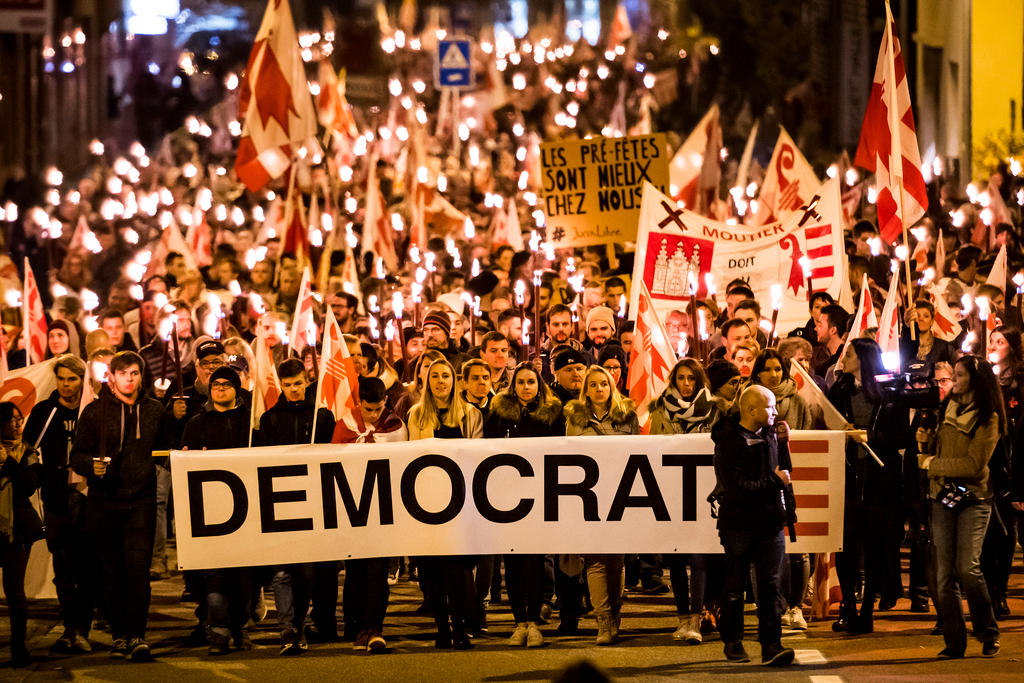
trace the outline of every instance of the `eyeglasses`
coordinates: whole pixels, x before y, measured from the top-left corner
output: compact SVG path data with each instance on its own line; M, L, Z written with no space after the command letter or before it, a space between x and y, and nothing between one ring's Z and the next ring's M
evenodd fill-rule
M940 378L935 380L937 384L943 385L946 384L950 384L954 381L950 378Z
M220 359L212 359L212 360L199 361L199 366L204 369L216 369L225 365L224 361Z
M10 423L16 426L24 425L24 418L20 416L15 416L10 419Z
M210 384L210 389L224 390L233 388L233 384L229 381L215 381Z

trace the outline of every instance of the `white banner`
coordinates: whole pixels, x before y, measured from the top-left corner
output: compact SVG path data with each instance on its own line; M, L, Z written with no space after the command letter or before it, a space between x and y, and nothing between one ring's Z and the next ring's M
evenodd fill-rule
M210 451L174 451L171 455L179 568L187 569L264 565L389 556L497 554L508 553L722 553L707 497L715 485L712 439L703 434L678 436L602 436L475 440L426 440L398 443L288 446ZM798 539L788 552L832 552L840 549L842 542L845 434L833 431L794 432L791 442Z

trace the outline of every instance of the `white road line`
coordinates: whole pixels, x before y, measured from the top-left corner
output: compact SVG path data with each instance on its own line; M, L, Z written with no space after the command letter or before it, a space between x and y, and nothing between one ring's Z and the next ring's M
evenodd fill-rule
M833 675L820 675L818 676L810 676L810 683L842 683L843 679L839 676Z
M809 649L803 650L799 649L795 651L795 658L798 664L804 665L826 664L827 660L819 650L813 649Z

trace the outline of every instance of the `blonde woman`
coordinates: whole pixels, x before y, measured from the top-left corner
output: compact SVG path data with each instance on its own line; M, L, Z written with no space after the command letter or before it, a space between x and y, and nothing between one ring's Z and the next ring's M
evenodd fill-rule
M565 408L567 421L566 432L567 436L584 435L635 435L640 431L634 402L620 394L610 373L604 367L592 365L585 374L580 399L569 402ZM617 639L621 618L624 578L624 559L622 555L584 555L587 581L598 626L597 645L609 645Z
M395 414L404 421L408 422L409 414L412 407L420 401L426 381L427 372L432 362L445 358L440 352L434 349L427 349L420 354L415 363L415 369L412 382L405 385L405 391L397 401L394 410Z
M463 650L473 647L467 636L467 621L471 614L469 601L475 590L473 582L473 567L477 559L473 556L428 556L419 559L421 583L425 599L431 607L437 628L435 647L439 649L451 648ZM464 400L456 388L456 375L454 367L445 358L430 363L426 372L426 380L419 400L409 412L408 428L410 440L433 438L451 439L466 438L481 438L483 434L483 420L480 411Z

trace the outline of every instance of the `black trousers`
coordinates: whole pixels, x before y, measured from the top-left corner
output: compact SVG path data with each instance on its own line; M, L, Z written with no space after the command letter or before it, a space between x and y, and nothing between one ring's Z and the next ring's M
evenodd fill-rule
M5 548L0 551L0 558L3 572L2 583L5 599L8 607L11 631L11 649L23 648L26 641L28 608L24 585L26 570L31 550L18 543L10 544L5 544Z
M114 640L121 638L144 637L147 623L150 600L150 585L149 574L156 523L156 508L155 497L129 503L115 503L91 500L87 503L100 564L103 597Z
M390 558L368 558L345 561L345 580L342 595L344 618L346 631L357 635L362 631L376 630L382 632L389 599L390 589L388 581Z
M779 643L781 638L781 615L780 611L782 559L785 551L784 531L771 535L756 534L743 531L729 531L720 530L719 534L725 553L725 587L719 627L723 642L728 643L741 641L743 637L744 590L749 576L749 566L754 565L757 584L758 639L763 646Z
M998 498L994 501L992 516L984 539L981 557L981 565L988 589L993 602L1004 600L1006 596L1012 561L1017 542L1016 513L1006 498Z
M207 613L206 618L208 627L215 633L222 636L240 636L250 616L259 587L256 569L235 567L209 570L204 571L205 579Z
M335 561L313 563L312 572L311 600L312 606L310 615L313 623L319 632L324 636L333 637L337 635L337 606L339 594L339 564Z
M541 609L544 599L545 555L520 555L510 554L504 556L505 570L505 577L511 609L516 623L539 622Z
M62 510L44 507L44 521L46 529L46 542L52 557L55 587L65 630L73 631L87 638L90 631L100 579L95 548L95 540L89 532L86 524L85 495L75 492L70 494L68 509Z
M424 588L429 600L439 634L453 633L457 635L464 634L470 613L469 608L475 595L475 589L472 571L477 559L475 556L426 556L419 559L419 567Z

